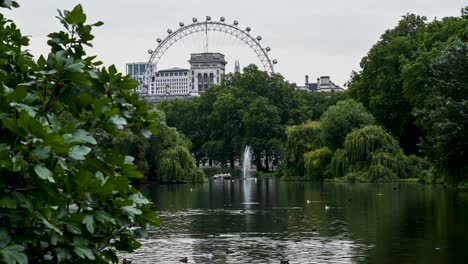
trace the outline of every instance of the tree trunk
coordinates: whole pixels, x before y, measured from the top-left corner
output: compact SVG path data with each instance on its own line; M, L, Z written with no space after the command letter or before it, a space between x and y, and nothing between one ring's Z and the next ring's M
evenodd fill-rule
M234 168L234 158L230 158L230 168Z
M268 154L265 154L265 171L268 172L269 172L269 163Z
M209 166L211 167L213 163L213 160L211 159L209 159Z

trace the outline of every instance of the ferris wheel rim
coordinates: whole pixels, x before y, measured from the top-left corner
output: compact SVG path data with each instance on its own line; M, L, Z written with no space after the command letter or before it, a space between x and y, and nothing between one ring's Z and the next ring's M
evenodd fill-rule
M230 35L239 39L252 49L263 66L264 70L272 74L274 73L274 65L276 61L269 58L268 53L271 49L269 47L263 48L260 44L261 36L258 36L257 39L250 35L250 28L243 30L238 27L237 28L238 22L234 20L234 25L226 24L224 18L220 21L214 21L210 18L205 21L198 21L194 18L194 22L185 26L182 22L179 23L180 28L173 32L169 28L168 31L169 35L162 40L158 39L158 44L155 49L147 51L150 53L150 59L148 60L148 64L153 64L157 65L159 61L169 48L180 40L190 35L204 31L221 32Z

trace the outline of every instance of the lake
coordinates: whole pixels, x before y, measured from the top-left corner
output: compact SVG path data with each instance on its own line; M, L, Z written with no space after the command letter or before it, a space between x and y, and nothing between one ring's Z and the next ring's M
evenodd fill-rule
M468 195L442 185L425 185L414 183L348 184L302 182L287 182L272 178L253 179L211 180L203 184L169 185L148 185L140 186L141 191L154 201L161 223L159 228L150 229L148 238L140 239L143 245L138 251L123 256L137 263L179 263L182 258L187 258L188 263L280 263L281 259L294 263L468 263Z

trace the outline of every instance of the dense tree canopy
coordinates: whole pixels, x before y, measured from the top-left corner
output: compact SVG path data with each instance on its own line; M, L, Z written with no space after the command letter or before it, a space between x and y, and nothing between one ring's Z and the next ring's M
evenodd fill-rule
M354 73L349 84L350 96L364 104L374 116L390 133L398 139L405 152L421 155L428 155L441 172L456 182L468 178L467 169L464 162L468 148L466 144L466 103L467 71L466 44L468 40L468 26L467 7L464 7L461 17L448 17L428 23L426 18L410 14L403 17L396 27L385 32L361 62L362 71Z
M12 22L0 13L0 262L12 263L117 263L116 250L132 251L140 246L134 234L145 229L148 224L157 224L156 213L152 211L150 202L128 183L130 179L143 177L132 163L133 158L114 150L103 152L95 151L102 138L119 137L124 129L149 137L155 130L155 117L149 113L147 107L132 91L139 83L117 72L114 66L108 68L102 67L100 62L86 55L84 46L91 46L92 28L103 23L86 24L86 16L79 4L71 11L59 12L58 18L67 30L50 34L48 44L52 48L46 58L40 57L36 62L25 48L29 41ZM14 1L1 1L1 6L18 6Z
M272 170L271 165L278 166L282 163L284 155L284 146L286 139L286 126L299 124L309 120L317 120L328 107L346 96L344 94L335 94L309 93L302 91L296 91L294 85L287 83L282 76L277 74L269 75L265 72L260 71L256 66L252 65L244 68L243 73L230 74L226 75L221 85L212 87L198 98L191 101L174 100L170 102L166 101L156 106L167 114L167 125L176 127L193 142L192 150L199 164L205 160L215 160L223 164L233 164L234 160L239 159L245 145L250 145L254 151L253 160L259 170Z
M395 28L386 31L361 62L361 71L353 74L352 78L349 84L351 97L364 104L374 116L379 123L383 124L386 129L399 140L406 153L417 153L417 145L425 134L416 124L413 114L414 107L421 103L426 95L426 83L431 77L430 69L431 61L441 53L444 48L457 39L466 40L466 32L467 18L450 17L428 23L425 17L407 14L398 24Z
M457 182L468 178L468 92L468 42L456 41L445 49L439 57L435 59L431 65L431 74L434 76L428 82L427 88L428 92L423 105L415 110L417 120L427 135L427 140L424 145L425 150L438 166L441 170L446 172L452 181Z
M330 107L325 111L320 119L321 127L320 135L325 145L333 150L341 148L347 134L351 132L353 129L372 124L375 122L374 118L361 104L351 99L338 102L336 105Z

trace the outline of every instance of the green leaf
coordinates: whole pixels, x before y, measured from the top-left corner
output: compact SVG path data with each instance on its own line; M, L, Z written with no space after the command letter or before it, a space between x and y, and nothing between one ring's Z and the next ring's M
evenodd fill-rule
M118 115L112 117L108 120L112 123L113 123L116 129L120 129L120 130L124 128L127 124L127 123L126 119Z
M121 82L119 86L123 89L126 90L131 90L137 88L139 84L139 82L133 79L129 79Z
M82 234L80 233L82 233L80 228L72 224L65 224L65 226L66 230L73 234L80 235Z
M47 168L42 164L39 164L34 167L34 170L39 177L40 178L44 180L48 180L50 182L55 183L55 181L53 177L53 173Z
M5 197L1 199L0 200L0 207L5 208L12 209L16 209L17 205L16 200L10 197Z
M86 131L82 129L78 129L73 135L75 139L76 140L81 143L86 143L95 144L93 145L97 144L97 142L95 138L89 135L89 132Z
M98 221L102 223L109 222L115 225L116 223L115 219L107 213L103 211L99 211L95 213L95 217Z
M65 65L65 67L64 69L69 72L75 72L82 73L83 71L84 64L81 62L76 62L74 63Z
M73 250L79 257L83 258L87 258L94 261L95 257L91 249L89 248L82 247L80 246L76 246Z
M27 166L27 163L20 154L18 154L12 158L13 166L13 171L16 172L20 171Z
M35 156L40 160L47 159L50 155L51 147L49 146L38 145L40 146L36 146L34 150L32 151Z
M91 148L85 146L79 145L78 145L70 148L70 150L68 154L69 157L76 160L84 160L86 155L91 151Z
M98 143L97 142L95 138L89 135L89 132L86 131L82 129L78 129L72 134L64 134L63 136L65 143L69 144L70 143L74 142L81 143L89 143L94 145Z
M73 25L83 24L86 20L86 16L83 12L82 6L79 3L78 5L74 7L72 11L68 12L65 17L65 21Z
M125 206L121 208L123 209L122 210L124 214L129 216L131 217L135 217L133 216L138 215L142 213L141 210L140 210L134 206Z
M24 254L24 251L25 247L20 245L12 245L7 247L0 250L0 254L5 262L8 264L13 264L17 263L22 264L27 264L28 262L26 254Z
M51 223L45 218L41 216L40 218L42 218L42 222L43 222L45 226L53 230L58 233L58 234L63 235L63 234L60 229L55 226Z
M94 233L94 219L92 215L89 215L85 216L82 222L82 223L86 225L87 230L92 234Z

